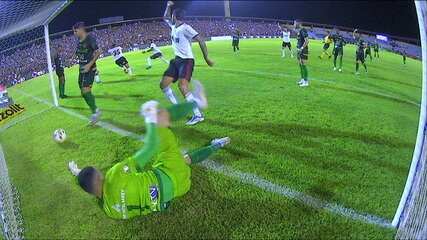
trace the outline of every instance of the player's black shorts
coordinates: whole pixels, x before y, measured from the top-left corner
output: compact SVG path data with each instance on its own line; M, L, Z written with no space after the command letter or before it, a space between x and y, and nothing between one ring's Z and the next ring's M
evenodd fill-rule
M364 63L365 57L364 52L362 51L357 51L356 54L356 61L360 61L360 62Z
M333 53L335 56L342 55L343 55L343 48L334 48Z
M232 40L232 46L238 46L239 44L239 40Z
M327 50L330 46L330 43L325 43L323 47L323 50Z
M178 79L185 79L189 81L191 80L192 75L194 67L194 59L184 59L177 56L174 59L170 60L169 66L165 72L164 72L163 76L168 76L173 78L175 83Z
M64 69L63 68L60 68L56 69L56 74L58 78L63 77L64 77Z
M284 42L283 40L282 44L282 48L284 48L289 47L287 48L291 49L291 42Z
M86 73L79 73L79 79L78 81L80 89L81 89L85 87L92 87L94 81L95 73L96 75L96 70L94 69Z
M120 66L118 67L123 67L128 64L128 62L126 58L122 56L123 57L121 57L115 61L116 65Z
M161 52L157 52L157 53L151 55L150 58L150 59L154 59L153 60L158 58L161 57L162 57L162 53Z
M306 47L302 50L299 50L297 55L298 59L307 60L308 60L308 47Z

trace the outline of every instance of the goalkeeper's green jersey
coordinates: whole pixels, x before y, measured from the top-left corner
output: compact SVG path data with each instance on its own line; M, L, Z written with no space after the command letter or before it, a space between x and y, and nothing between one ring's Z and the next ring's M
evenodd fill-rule
M132 157L118 163L108 170L104 181L103 190L103 208L105 212L109 217L117 219L127 219L138 216L145 215L155 211L160 211L160 197L159 182L155 174L152 170L138 172L135 159Z

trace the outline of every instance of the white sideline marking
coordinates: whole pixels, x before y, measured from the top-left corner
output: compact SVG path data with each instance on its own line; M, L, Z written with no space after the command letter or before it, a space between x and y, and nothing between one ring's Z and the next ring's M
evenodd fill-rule
M335 203L329 203L319 199L310 196L301 192L296 191L284 186L273 183L256 175L239 171L211 160L206 160L198 165L205 167L205 168L229 177L234 178L243 183L249 184L269 192L275 193L293 200L295 200L313 208L327 210L325 211L351 219L388 228L392 228L391 222L389 220L373 215L365 213L361 213L354 210ZM143 142L142 135L137 134L120 128L112 124L99 121L97 125L109 131L117 133L118 135L135 138ZM62 111L77 118L88 121L88 118L78 113L62 107L57 107ZM53 104L45 100L29 94L18 89L17 91L35 100L50 106L53 106Z
M298 79L298 76L284 73L269 72L257 71L237 70L233 69L221 68L216 67L218 68L211 68L215 70L234 72L237 73L245 73L262 75L266 75L282 77L291 77L297 79ZM403 99L395 96L375 91L371 91L364 89L355 87L345 88L343 86L343 89L354 90L365 93L372 94L380 96L385 97L403 102L405 102L415 106L420 107L420 103L415 102L415 101ZM336 84L336 82L335 81L319 79L317 78L311 78L310 76L310 80L332 84Z
M269 192L275 193L293 200L301 202L308 206L318 209L322 209L332 213L346 217L350 219L357 220L368 223L377 225L388 228L392 228L390 221L377 216L364 213L359 213L354 210L335 203L329 203L294 190L285 186L279 185L271 182L256 175L239 171L211 160L206 160L199 164L213 171L229 177L234 178L244 183L252 185Z

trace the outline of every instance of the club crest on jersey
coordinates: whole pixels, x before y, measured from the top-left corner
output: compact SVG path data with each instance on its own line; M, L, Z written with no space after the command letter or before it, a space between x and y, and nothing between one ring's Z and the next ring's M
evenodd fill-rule
M155 186L150 186L149 190L150 196L152 203L153 204L157 204L159 196L159 194L158 187L154 185Z

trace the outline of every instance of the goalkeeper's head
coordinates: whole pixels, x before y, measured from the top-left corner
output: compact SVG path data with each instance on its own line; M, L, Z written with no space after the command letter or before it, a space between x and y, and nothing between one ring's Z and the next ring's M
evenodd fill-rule
M103 198L102 197L103 184L104 178L101 172L93 167L89 166L82 169L79 173L77 177L78 182L81 188L85 191L89 193L94 195L99 198Z
M74 24L72 28L74 35L75 35L80 38L85 36L84 35L86 34L86 30L85 23L83 22L78 22Z

